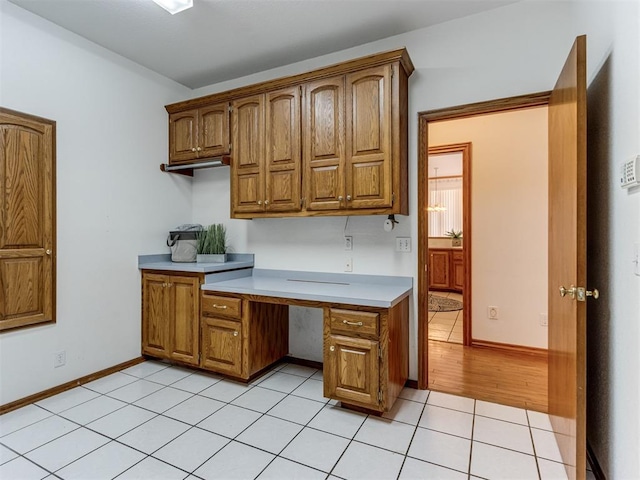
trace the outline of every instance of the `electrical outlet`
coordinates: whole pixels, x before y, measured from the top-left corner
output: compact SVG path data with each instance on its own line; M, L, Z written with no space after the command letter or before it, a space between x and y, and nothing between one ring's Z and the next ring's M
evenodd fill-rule
M344 249L349 251L352 250L353 250L353 241L352 236L344 236Z
M499 318L499 310L497 306L488 306L487 314L489 319L496 320Z
M351 257L345 259L344 270L346 272L352 272L353 270L353 261Z
M548 315L545 313L541 313L540 312L539 317L540 326L548 326Z
M411 238L409 237L396 237L396 251L399 252L408 253L406 252L411 252Z
M54 368L63 367L66 363L66 351L62 351L54 353Z

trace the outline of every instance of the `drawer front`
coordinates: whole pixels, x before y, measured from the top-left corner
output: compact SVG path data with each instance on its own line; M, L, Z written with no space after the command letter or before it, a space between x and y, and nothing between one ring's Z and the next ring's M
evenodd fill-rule
M203 292L201 298L201 310L203 315L208 316L222 316L232 318L241 318L242 311L242 299L209 294Z
M377 337L378 335L379 314L371 312L337 309L331 309L330 315L331 331L333 333L339 332L349 334L356 334Z
M462 251L453 251L452 254L452 259L455 261L463 261L464 259L464 255Z

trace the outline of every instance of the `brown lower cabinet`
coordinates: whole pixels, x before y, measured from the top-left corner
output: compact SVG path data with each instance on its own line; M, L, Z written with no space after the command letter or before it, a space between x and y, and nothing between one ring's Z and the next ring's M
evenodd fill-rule
M143 271L142 278L143 303L142 322L142 352L147 355L187 364L242 380L247 380L287 355L289 339L288 303L295 304L295 300L273 299L273 303L259 302L243 296L199 290L204 278L199 274L174 275L167 272L155 273ZM393 405L408 378L408 322L409 298L388 309L353 306L312 305L324 309L324 335L323 358L324 395L349 405L379 412L388 411Z
M456 291L463 292L464 282L464 256L463 251L458 249L438 248L429 248L429 289L437 290Z

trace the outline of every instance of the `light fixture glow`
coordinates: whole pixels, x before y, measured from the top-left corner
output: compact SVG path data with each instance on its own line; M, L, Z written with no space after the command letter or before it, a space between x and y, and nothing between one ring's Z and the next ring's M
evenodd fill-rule
M435 175L435 190L434 197L437 203L433 204L429 204L426 211L435 212L442 212L447 210L446 206L442 205L439 201L438 188L438 167L434 167Z
M173 15L180 12L193 7L193 0L153 0L155 3Z

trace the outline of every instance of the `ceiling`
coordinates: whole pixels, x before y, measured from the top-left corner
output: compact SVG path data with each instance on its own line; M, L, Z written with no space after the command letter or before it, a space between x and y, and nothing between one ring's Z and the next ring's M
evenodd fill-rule
M194 0L194 7L172 16L150 0L8 0L13 3L154 71L191 88L197 88L330 53L409 31L507 5L518 0Z

